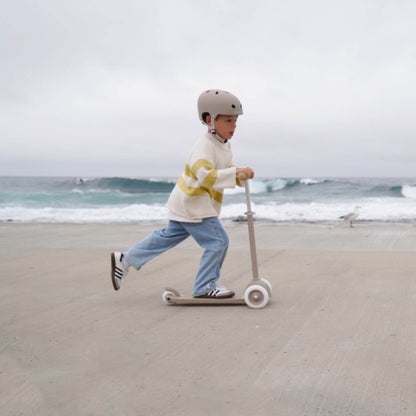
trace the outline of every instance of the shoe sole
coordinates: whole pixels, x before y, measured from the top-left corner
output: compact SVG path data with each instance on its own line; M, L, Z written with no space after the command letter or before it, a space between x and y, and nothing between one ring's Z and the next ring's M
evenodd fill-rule
M219 299L224 299L231 298L235 296L235 293L233 292L229 293L231 294L217 296L203 295L198 296L194 296L194 298L198 298Z
M111 276L114 289L117 291L121 288L120 287L118 283L115 278L115 256L113 252L111 255L111 264L112 268L111 272Z

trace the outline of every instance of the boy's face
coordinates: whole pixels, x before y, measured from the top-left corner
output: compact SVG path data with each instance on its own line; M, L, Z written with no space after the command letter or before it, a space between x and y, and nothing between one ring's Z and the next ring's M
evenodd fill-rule
M223 138L229 140L231 139L233 135L236 128L237 123L238 115L219 115L214 122L215 129L218 134Z

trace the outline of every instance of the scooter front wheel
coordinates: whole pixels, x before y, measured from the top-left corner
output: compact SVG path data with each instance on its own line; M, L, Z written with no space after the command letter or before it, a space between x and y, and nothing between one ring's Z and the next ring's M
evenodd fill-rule
M271 283L266 279L262 278L260 279L267 287L268 291L271 297L272 292L272 288Z
M263 286L259 285L251 285L245 290L244 295L244 299L247 305L251 308L260 309L265 307L269 301L269 294L267 290Z

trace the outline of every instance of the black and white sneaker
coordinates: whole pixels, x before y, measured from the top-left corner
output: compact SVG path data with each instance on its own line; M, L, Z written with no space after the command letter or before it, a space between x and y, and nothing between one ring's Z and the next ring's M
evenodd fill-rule
M217 285L216 288L211 290L207 293L203 295L195 296L195 298L215 298L219 299L230 298L234 296L235 294L234 292L222 286Z
M120 289L120 287L122 279L126 277L128 272L128 267L123 266L123 261L124 257L123 253L115 252L111 254L111 267L112 265L111 275L112 281L114 288L116 291Z

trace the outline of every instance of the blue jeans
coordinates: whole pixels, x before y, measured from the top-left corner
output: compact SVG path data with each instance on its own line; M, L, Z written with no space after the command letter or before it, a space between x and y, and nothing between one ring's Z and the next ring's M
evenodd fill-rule
M127 261L133 267L138 270L146 263L153 258L172 248L190 236L205 250L201 258L200 265L195 280L192 293L194 297L205 294L216 287L216 282L220 276L220 271L227 252L229 241L228 237L220 222L217 217L204 218L201 223L189 223L185 222L169 221L167 227L160 229L154 231L142 241L124 253Z

